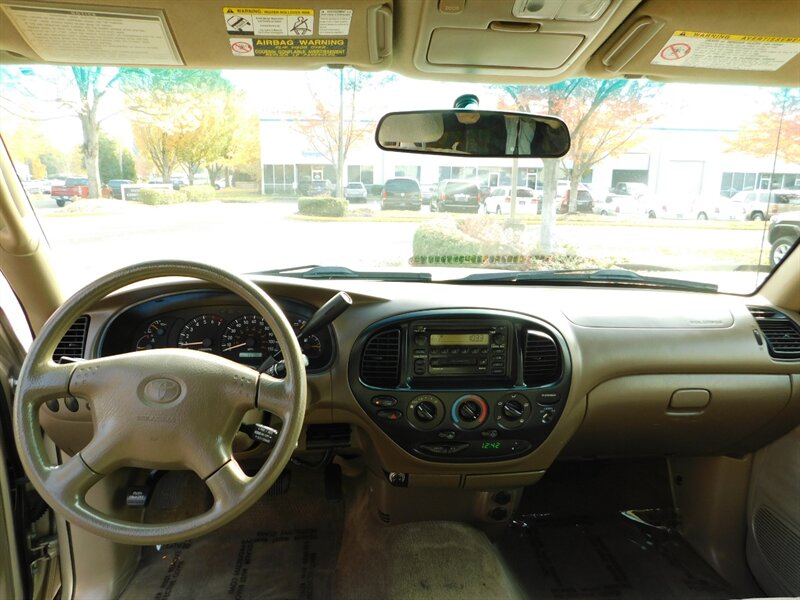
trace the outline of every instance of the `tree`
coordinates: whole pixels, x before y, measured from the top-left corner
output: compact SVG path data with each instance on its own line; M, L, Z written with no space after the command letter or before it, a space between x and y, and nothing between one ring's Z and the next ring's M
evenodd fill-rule
M501 86L512 99L514 108L528 112L543 112L561 117L569 127L572 141L570 150L566 157L570 164L567 170L570 175L569 212L577 212L578 189L581 179L600 161L623 153L637 143L636 134L646 125L652 123L655 118L649 111L648 102L660 86L651 82L641 82L622 79L602 80L580 78L567 80L549 85L519 86L507 85ZM540 243L545 253L552 250L552 232L555 222L553 202L557 185L558 170L557 159L543 159L543 173L544 187Z
M2 106L9 112L35 120L46 120L77 116L81 125L83 138L82 151L89 184L89 197L100 197L99 152L99 129L101 120L99 112L101 102L118 77L118 70L99 67L78 67L37 69L35 82L25 80L32 73L30 68L11 71L9 67L3 67L2 80L4 93Z
M200 166L228 156L233 137L231 121L234 108L232 101L233 87L217 71L146 69L121 69L121 87L127 98L128 107L135 113L132 125L136 144L149 158L165 182L170 182L173 170L179 165L183 166L191 184Z
M726 139L726 150L761 157L777 155L782 161L792 164L800 163L800 91L796 88L782 88L773 92L772 104L769 110L756 114L753 119L744 123L734 138Z
M21 119L6 137L5 141L11 155L15 161L21 162L27 165L33 178L39 179L60 174L67 170L67 159L63 152L57 150L43 133L36 123Z
M305 113L300 113L295 121L294 129L304 137L312 148L327 162L334 166L337 176L337 195L341 196L344 182L344 168L349 151L353 145L374 130L374 121L356 118L357 111L360 116L362 111L357 109L358 92L368 83L377 84L375 74L361 72L354 69L341 69L338 74L339 92L338 106L332 107L320 93L308 86L314 109L309 118ZM384 83L390 80L391 76L385 78L379 83Z
M101 133L99 140L99 169L101 181L106 182L112 179L117 179L136 180L136 172L134 159L130 151L126 148L122 148L118 142Z

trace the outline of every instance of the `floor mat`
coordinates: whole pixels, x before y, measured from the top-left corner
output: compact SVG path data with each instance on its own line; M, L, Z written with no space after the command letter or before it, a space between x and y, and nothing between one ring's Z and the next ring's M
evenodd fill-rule
M569 518L545 514L521 516L503 536L498 544L502 554L530 598L538 600L553 599L613 598L618 599L723 599L738 597L727 585L688 545L670 526L651 525L636 512L612 516Z
M209 535L182 543L166 545L157 550L151 547L144 550L139 569L122 596L123 600L152 600L277 599L328 600L333 598L335 568L342 530L343 516L343 502L332 502L325 499L324 484L318 473L308 473L296 468L292 473L290 492L279 496L266 496L239 518Z

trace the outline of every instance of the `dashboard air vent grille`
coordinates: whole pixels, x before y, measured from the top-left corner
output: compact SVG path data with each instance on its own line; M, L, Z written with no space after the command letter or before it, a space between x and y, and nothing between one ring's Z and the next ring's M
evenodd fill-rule
M764 335L770 355L776 358L791 359L800 359L800 326L786 315L773 309L764 307L748 307Z
M556 341L550 336L542 332L529 329L526 333L523 354L523 378L526 386L541 386L556 382L560 378L562 370L562 364L560 352Z
M53 361L59 363L62 358L72 358L79 359L84 357L85 346L89 322L89 317L85 315L77 319L62 338L53 354Z
M365 384L376 387L396 387L399 383L400 375L401 333L399 329L390 329L379 333L370 338L366 345L362 356L361 367L361 379Z

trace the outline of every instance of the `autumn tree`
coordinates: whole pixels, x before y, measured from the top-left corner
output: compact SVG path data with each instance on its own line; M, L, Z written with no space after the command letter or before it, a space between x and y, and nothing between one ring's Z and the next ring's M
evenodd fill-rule
M570 174L569 212L577 212L578 188L582 178L600 161L623 153L638 143L637 134L645 126L653 122L655 116L649 111L649 102L659 88L659 84L621 79L602 80L582 78L567 80L549 85L519 86L506 85L502 87L512 100L514 108L528 112L552 114L563 119L569 127L571 135L571 149L561 163ZM542 249L548 252L552 250L552 231L555 221L553 205L558 177L557 159L543 159L543 177L544 185L541 240Z
M349 151L353 145L374 130L374 122L363 118L363 107L359 107L359 93L366 84L386 83L391 77L362 72L350 68L342 69L337 73L339 81L339 100L337 104L332 105L328 97L308 86L314 108L310 113L298 113L294 128L324 160L334 166L337 176L337 195L341 196L344 182L344 168ZM380 83L376 77L383 77Z
M27 165L33 179L40 179L55 176L66 171L67 167L67 157L51 143L47 136L43 133L38 124L24 119L19 119L13 128L7 131L4 140L12 157L16 161ZM8 122L3 124L8 126Z
M746 121L735 136L726 140L726 151L737 152L757 157L776 156L785 163L794 164L800 163L800 91L796 88L782 88L773 92L772 102L769 110L757 114L750 120Z
M179 165L184 169L191 185L200 167L230 156L234 139L235 121L234 91L232 85L216 71L146 69L122 69L122 88L126 95L129 108L134 114L132 122L134 137L139 148L148 155L164 182L169 182L173 171Z
M2 84L2 96L0 104L7 112L34 120L49 120L73 117L79 119L82 131L82 152L89 185L89 197L100 197L99 153L100 109L102 101L117 80L119 72L115 69L96 67L37 67L35 71L29 67L22 68L2 67L0 73Z
M232 172L233 179L238 174L244 175L251 181L261 181L262 173L260 139L260 124L258 115L243 111L241 112L233 111L232 116L234 126L231 130L233 137L226 156L206 165L209 176L209 181L215 182L226 172L226 184L231 182L227 180L227 173ZM259 189L264 189L260 184Z

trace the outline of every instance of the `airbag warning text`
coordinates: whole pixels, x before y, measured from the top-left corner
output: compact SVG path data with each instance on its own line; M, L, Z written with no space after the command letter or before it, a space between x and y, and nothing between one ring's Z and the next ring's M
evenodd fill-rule
M348 40L341 38L336 39L278 38L230 38L232 53L237 56L247 56L285 58L301 57L305 58L324 57L343 57L347 55Z

